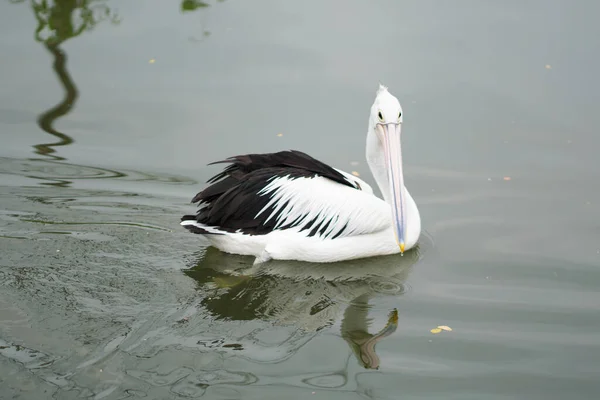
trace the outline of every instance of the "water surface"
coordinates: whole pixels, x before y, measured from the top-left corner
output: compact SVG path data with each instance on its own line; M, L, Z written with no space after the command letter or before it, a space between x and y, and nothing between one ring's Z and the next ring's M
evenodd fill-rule
M596 19L600 6L593 1L424 1L334 2L220 1L213 2L107 1L30 1L0 1L1 100L0 104L0 398L293 399L438 399L594 399L600 390L599 288L600 282L600 164L597 157L599 34ZM403 104L405 121L403 145L407 185L420 208L424 230L419 249L401 257L387 257L328 265L282 262L253 267L251 258L221 254L178 226L179 216L194 210L189 201L217 169L206 164L238 153L299 149L344 170L355 171L374 185L363 157L368 111L379 81L387 85ZM429 333L440 324L452 327L452 332Z

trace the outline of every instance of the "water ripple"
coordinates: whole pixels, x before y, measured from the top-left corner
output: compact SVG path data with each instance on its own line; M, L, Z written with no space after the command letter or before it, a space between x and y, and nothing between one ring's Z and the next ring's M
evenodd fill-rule
M187 177L175 175L151 173L124 169L119 171L100 167L74 164L63 161L32 159L28 160L4 157L0 157L0 175L12 175L21 176L42 181L43 184L63 187L67 187L75 181L83 180L102 179L115 179L134 182L153 181L167 184L182 185L196 185L198 182Z

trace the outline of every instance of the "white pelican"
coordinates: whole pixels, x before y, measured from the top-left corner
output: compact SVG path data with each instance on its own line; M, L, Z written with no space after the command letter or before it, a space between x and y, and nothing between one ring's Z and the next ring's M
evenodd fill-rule
M256 257L255 264L273 259L318 262L330 262L400 253L415 247L421 231L420 215L415 202L404 185L401 150L401 129L403 117L400 102L381 84L370 112L366 145L366 160L385 200L375 196L371 187L361 179L325 164L299 151L284 151L275 153L239 155L217 163L230 163L223 171L209 180L210 185L193 198L192 203L198 202L199 209L196 215L186 215L181 218L181 225L194 233L202 235L215 247L224 252Z

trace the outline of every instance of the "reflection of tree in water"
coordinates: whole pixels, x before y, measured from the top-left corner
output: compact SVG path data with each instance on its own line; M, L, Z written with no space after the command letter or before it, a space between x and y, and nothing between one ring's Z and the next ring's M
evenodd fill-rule
M120 22L117 14L108 7L105 0L8 0L14 4L28 2L38 23L34 36L35 40L43 44L52 55L54 59L53 68L59 80L65 91L65 95L62 101L39 116L38 123L41 129L57 138L55 142L34 145L36 154L46 156L58 161L65 158L55 154L55 147L68 145L74 142L72 137L54 128L54 122L59 118L67 114L73 109L79 94L76 85L66 67L67 57L61 46L64 42L94 28L98 24L106 20L116 25ZM182 0L181 7L182 12L194 11L209 6L208 2L197 0Z
M209 248L193 268L182 271L196 281L204 294L200 303L214 318L239 321L262 320L294 325L306 331L316 332L333 325L341 317L341 336L348 344L358 361L364 368L377 369L380 363L375 347L378 342L396 331L398 324L398 313L396 309L390 310L385 322L381 321L373 334L369 314L372 309L369 300L382 295L398 296L404 293L405 281L411 268L419 259L419 251L413 251L403 257L392 256L330 264L312 264L293 262L271 261L263 266L248 268L248 257L224 254L213 248Z
M74 106L78 96L78 90L66 67L67 56L60 46L66 41L78 36L85 31L91 30L102 21L108 19L114 23L118 23L117 16L100 0L31 0L29 2L38 24L34 36L35 40L43 44L54 57L53 68L61 84L65 90L65 95L62 101L39 116L38 123L41 129L57 138L56 142L34 145L35 152L41 155L48 156L56 160L63 160L65 158L52 154L56 152L54 147L72 144L74 140L68 135L57 130L53 126L56 119L69 113ZM11 3L21 3L25 0L12 0Z
M53 125L57 119L69 113L74 107L79 95L77 87L67 68L67 56L61 47L64 42L94 28L100 23L107 20L114 24L120 23L118 16L106 4L106 0L9 0L10 3L17 4L22 3L29 4L37 21L34 38L38 42L43 44L53 57L53 68L65 92L64 98L58 104L39 115L37 121L40 128L54 137L56 141L34 145L35 153L43 156L46 163L59 162L53 165L46 164L37 166L45 171L62 168L67 165L76 170L70 170L69 178L79 178L78 171L84 170L85 179L100 178L117 178L127 176L123 173L107 169L64 163L65 158L57 155L55 147L69 145L74 142L73 138L67 134L56 129ZM25 175L31 178L50 181L42 184L60 187L68 187L72 182L60 176L52 177L46 176ZM181 6L183 11L193 11L210 5L196 0L183 0ZM89 171L95 172L90 176ZM38 161L41 159L30 159Z

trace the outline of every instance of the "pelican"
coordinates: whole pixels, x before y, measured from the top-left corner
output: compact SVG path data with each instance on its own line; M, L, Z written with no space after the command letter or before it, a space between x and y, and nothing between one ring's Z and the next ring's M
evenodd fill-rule
M255 265L272 260L294 260L323 263L402 253L414 247L419 239L421 228L420 215L416 204L404 184L401 147L402 108L397 98L390 93L386 87L380 84L370 113L366 143L366 160L384 199L376 198L371 187L358 177L327 165L302 152L293 150L274 153L240 155L210 164L225 163L230 164L208 181L209 185L192 199L192 203L198 203L199 209L195 215L183 215L180 224L193 233L202 235L216 248L227 253L255 256Z

